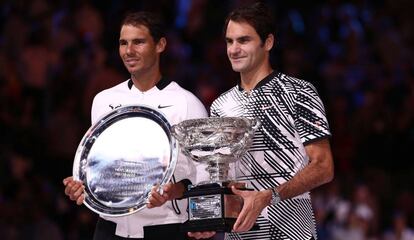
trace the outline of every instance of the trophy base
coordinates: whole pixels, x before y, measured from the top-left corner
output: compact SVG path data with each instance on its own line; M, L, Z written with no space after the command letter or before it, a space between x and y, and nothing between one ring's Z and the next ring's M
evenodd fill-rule
M231 232L234 224L243 205L243 199L239 196L233 194L230 188L221 184L215 183L209 183L211 184L198 185L189 189L183 196L188 199L188 207L189 219L182 226L182 231L190 232L207 231L227 232Z
M182 224L180 228L182 232L201 232L206 231L227 232L231 232L234 224L236 220L235 218L221 218L217 219L213 219L193 220L188 220Z

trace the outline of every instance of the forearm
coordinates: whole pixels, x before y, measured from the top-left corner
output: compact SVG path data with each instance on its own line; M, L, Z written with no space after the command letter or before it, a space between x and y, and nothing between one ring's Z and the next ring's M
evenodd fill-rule
M329 144L328 140L323 140L311 145L306 147L306 151L310 157L310 161L308 165L303 169L296 174L292 179L284 183L277 187L277 190L282 200L285 199L294 197L309 191L332 180L334 173L333 162Z
M316 173L311 169L304 169L299 172L296 176L289 181L282 184L276 188L279 193L282 200L294 197L300 195L313 189L330 181L330 179L324 173L320 174Z

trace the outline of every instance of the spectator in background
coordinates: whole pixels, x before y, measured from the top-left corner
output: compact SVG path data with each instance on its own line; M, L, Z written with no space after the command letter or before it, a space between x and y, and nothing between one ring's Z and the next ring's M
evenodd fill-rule
M76 144L90 125L90 110L93 97L100 91L115 85L115 81L128 78L128 73L119 59L116 33L124 11L145 9L161 13L168 26L168 48L163 53L161 67L163 74L195 94L207 107L218 95L237 83L238 75L229 68L229 62L223 57L225 44L219 27L230 9L246 2L238 0L224 1L215 0L198 2L189 0L93 1L6 1L0 3L0 156L1 166L10 161L5 153L14 147L29 154L33 168L30 176L36 178L43 190L50 191L50 205L42 204L49 219L55 222L67 239L92 239L91 230L95 225L97 216L89 209L72 204L61 190L61 179L70 174ZM352 191L362 179L370 188L379 208L377 239L389 226L396 210L407 216L407 226L412 229L414 225L413 161L407 161L406 156L412 155L411 147L414 139L414 34L412 9L414 1L308 1L265 1L277 17L278 37L269 57L280 72L310 81L317 89L325 105L330 124L332 150L335 161L335 177L341 187L338 194L342 203L347 201L352 208ZM10 181L0 181L0 208L16 214L18 205L17 195L10 195L3 189L11 189ZM34 88L31 64L39 64L43 68L34 71L44 73L44 61L48 63L45 82ZM0 213L0 229L21 229L21 224ZM26 216L37 208L30 206L41 201L27 201L28 207L21 217L27 227L34 220ZM1 167L0 179L10 180L12 173L7 167ZM47 54L25 54L23 49L31 51L38 47L46 48ZM31 177L18 187L34 189ZM179 5L184 7L184 18L178 27ZM336 223L329 213L325 220L327 228ZM72 122L68 130L58 126L67 126L67 122ZM327 192L322 192L322 198L330 198ZM42 63L30 63L30 55L35 57L31 59ZM3 240L13 239L1 234ZM106 72L115 69L115 74ZM116 74L122 77L107 77ZM169 34L174 34L174 42ZM102 73L106 80L99 77Z
M386 230L383 236L383 240L409 240L414 239L414 229L410 228L407 224L407 218L404 214L400 212L396 212L393 217L392 220L392 224L391 228Z

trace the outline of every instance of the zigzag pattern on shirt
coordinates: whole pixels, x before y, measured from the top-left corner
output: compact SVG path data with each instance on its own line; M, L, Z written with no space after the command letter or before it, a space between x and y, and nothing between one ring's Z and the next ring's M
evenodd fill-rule
M226 234L225 239L226 240L255 240L259 239L261 240L282 239L289 239L287 238L273 238L272 235L276 237L276 230L267 219L261 216L260 215L258 219L256 222L259 228L258 230L245 232L241 233L232 233Z
M316 229L314 224L314 220L311 203L310 199L288 199L281 202L275 207L268 207L268 212L269 220L275 224L280 231L288 235L289 239L296 240L309 239L313 236L316 236Z

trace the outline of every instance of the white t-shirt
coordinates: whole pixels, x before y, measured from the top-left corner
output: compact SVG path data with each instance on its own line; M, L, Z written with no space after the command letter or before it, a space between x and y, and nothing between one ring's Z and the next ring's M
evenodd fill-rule
M207 117L207 113L205 108L201 101L191 93L181 87L176 83L163 78L156 86L145 92L139 91L133 84L131 80L125 81L111 88L102 91L95 96L92 106L92 123L94 123L106 114L114 109L122 106L135 104L144 105L157 109L164 114L171 125L177 124L184 120L198 118ZM113 217L101 216L102 218L117 223L116 235L124 237L143 238L143 226L182 222L186 220L188 216L186 211L187 203L186 199L177 201L181 214L177 214L173 209L171 201L165 203L163 206L150 209L145 208L131 215L119 217ZM197 163L179 153L174 175L177 182L183 179L188 179L194 183L199 177L196 176L196 168L200 168Z

